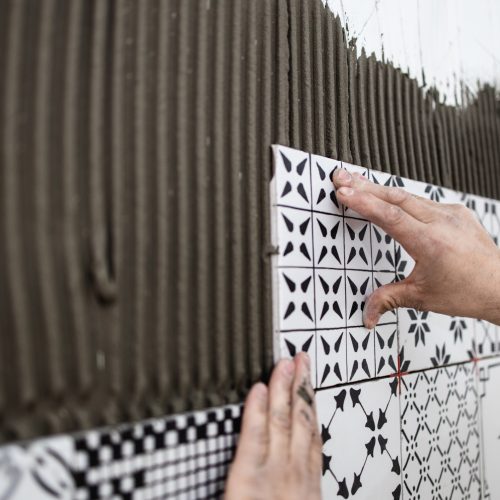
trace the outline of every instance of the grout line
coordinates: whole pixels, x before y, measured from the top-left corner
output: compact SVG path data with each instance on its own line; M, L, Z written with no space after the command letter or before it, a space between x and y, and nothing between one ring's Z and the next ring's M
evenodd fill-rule
M336 196L337 201L342 207L342 228L343 258L344 268L343 266L344 288L344 319L346 324L345 337L345 379L347 383L349 376L348 353L348 345L349 341L347 327L347 287L347 281L346 260L346 247L345 240L346 236L345 227L345 213L344 206L339 202ZM343 168L342 163L341 161L341 168Z
M391 270L383 270L369 269L371 268L365 269L352 268L338 267L328 267L316 266L315 269L322 270L350 271L357 272L365 272L369 273L372 272L388 274L395 273ZM308 266L279 265L277 269L312 269L312 267Z
M387 379L394 378L396 372L391 374L370 378L366 378L350 382L342 383L325 387L317 388L316 392L350 386L360 384ZM410 370L403 375L402 376L412 375L429 372L441 369L446 369L469 364L474 364L474 360L466 360L433 367L428 367L420 369L414 370ZM500 358L500 354L496 356L492 356L488 358L481 358L480 362L481 361L494 358Z
M310 193L311 233L312 250L313 280L313 292L314 336L315 365L315 382L314 386L317 387L318 385L318 351L316 327L316 279L315 256L314 224L314 217L312 207L313 207L312 180L312 156L309 152L309 163L310 185Z
M365 328L364 325L347 325L349 326L333 327L325 327L294 329L284 329L279 331L282 333L305 332L313 331L317 330L318 331L326 331L341 330L359 328ZM395 321L377 324L377 327L381 326L396 325Z

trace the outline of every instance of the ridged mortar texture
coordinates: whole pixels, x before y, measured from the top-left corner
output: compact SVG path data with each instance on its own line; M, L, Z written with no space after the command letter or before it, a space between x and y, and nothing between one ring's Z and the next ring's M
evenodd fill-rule
M252 383L267 376L272 364L268 189L272 171L270 145L275 142L489 197L499 197L500 125L498 95L489 85L474 93L466 92L460 108L442 104L435 92L423 90L402 71L363 53L358 59L337 17L316 0L71 0L0 0L0 442L5 442L241 400Z

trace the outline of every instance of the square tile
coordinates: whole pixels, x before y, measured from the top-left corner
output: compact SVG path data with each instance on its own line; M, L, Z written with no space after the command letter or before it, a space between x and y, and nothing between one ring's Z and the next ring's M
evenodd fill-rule
M480 498L480 460L478 416L479 416L477 391L473 363L452 366L407 375L402 378L401 397L401 437L403 492L404 498L418 499L444 498Z
M325 330L317 331L316 335L317 349L317 387L320 388L331 386L346 382L346 329L336 329L334 330Z
M385 285L395 282L395 274L391 272L373 271L373 291ZM381 316L379 320L379 324L388 323L393 323L397 321L397 309L391 310L393 311L388 311Z
M350 164L342 161L342 167L352 174L354 173L358 173L368 178L369 174L369 170L367 168L355 165ZM344 207L344 213L346 216L353 217L364 218L360 214L353 210L347 207Z
M373 288L372 279L372 273L365 271L346 271L346 306L347 326L363 326L363 311L366 299L372 292Z
M401 281L406 278L410 275L415 266L415 261L404 248L403 246L398 243L395 243L395 263L396 281Z
M275 204L284 205L300 208L311 209L311 177L310 167L309 154L301 151L281 146L273 147L275 163L274 196L271 197Z
M311 160L312 196L312 204L313 210L339 215L343 215L343 206L337 201L332 179L333 173L339 168L341 168L341 161L312 155Z
M400 347L404 348L406 357L410 365L410 370L416 370L442 366L467 361L474 357L474 336L473 321L467 318L457 318L431 312L423 312L412 309L398 308L399 342Z
M378 377L393 374L398 371L398 363L397 359L398 353L397 324L377 325L374 330L375 356L375 370L374 375Z
M344 239L343 218L339 216L314 213L313 217L314 221L313 232L315 263L316 267L339 268L344 268Z
M298 352L305 352L309 355L311 363L311 382L314 387L316 387L316 335L314 331L295 331L289 332L280 333L280 358L292 359Z
M399 406L397 388L397 378L376 380L335 389L330 389L318 392L316 399L323 446L322 499L342 498L353 498L361 500L386 499L401 499L400 444Z
M363 327L348 328L347 329L347 377L349 382L357 381L374 377L375 371L375 364L374 339L373 330L368 330Z
M478 363L479 371L479 384L478 389L479 393L480 415L481 456L482 472L482 498L487 499L495 499L500 498L500 476L498 473L498 463L500 463L500 399L498 396L498 389L500 386L500 358L488 360L483 360Z
M371 229L371 243L372 261L373 269L379 271L395 271L395 243L392 237L376 225L370 223Z
M291 208L277 207L277 218L278 246L279 250L278 265L282 266L313 267L312 217L310 212Z
M369 174L369 178L373 183L387 187L395 185L395 177L388 173L370 169Z
M344 217L344 224L345 260L345 267L348 269L357 269L368 270L372 269L370 239L370 229L371 223L359 219Z
M439 194L431 193L433 186L429 184L411 179L404 178L402 177L394 176L394 181L397 186L415 195L428 199L435 198L439 198Z
M476 217L486 230L490 232L491 223L491 219L492 205L491 201L486 198L466 193L463 197L466 207L473 211Z
M313 269L282 268L278 270L279 296L279 330L294 330L313 329L315 326L314 311L314 294Z
M316 328L340 328L346 326L345 282L345 270L332 270L316 269L315 274L316 286L315 284L316 301Z
M498 335L498 326L483 320L473 320L475 332L476 350L477 357L482 357L494 355L500 353L500 347Z

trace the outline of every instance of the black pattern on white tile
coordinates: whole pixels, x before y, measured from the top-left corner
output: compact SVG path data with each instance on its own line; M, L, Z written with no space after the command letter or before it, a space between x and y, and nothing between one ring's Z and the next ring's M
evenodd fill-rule
M479 431L479 411L474 364L469 363L406 375L402 380L401 407L401 417L402 455L404 498L413 499L441 498L445 499L462 498L480 499L481 475L480 466Z
M146 498L154 500L164 498L180 499L185 498L218 498L222 496L228 467L232 460L240 428L242 405L232 405L192 413L139 422L112 428L85 432L79 435L58 437L34 442L26 446L15 445L0 449L0 478L6 469L12 479L6 489L0 484L2 499L15 500L56 498L81 500L117 498L124 499Z
M394 379L383 379L331 390L318 394L319 416L323 446L323 472L322 489L324 498L373 498L376 491L377 498L390 499L399 499L401 495L399 445L399 427L398 380Z

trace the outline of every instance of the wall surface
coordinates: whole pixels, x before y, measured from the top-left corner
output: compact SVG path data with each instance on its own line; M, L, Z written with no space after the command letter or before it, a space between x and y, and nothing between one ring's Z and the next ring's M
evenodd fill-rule
M360 52L348 41L340 20L318 0L184 0L128 1L0 0L0 326L0 442L165 414L241 400L251 383L267 374L272 364L268 187L272 173L270 144L280 143L357 164L490 197L499 196L500 123L496 91L488 85L475 93L466 93L461 107L446 106L402 71Z

